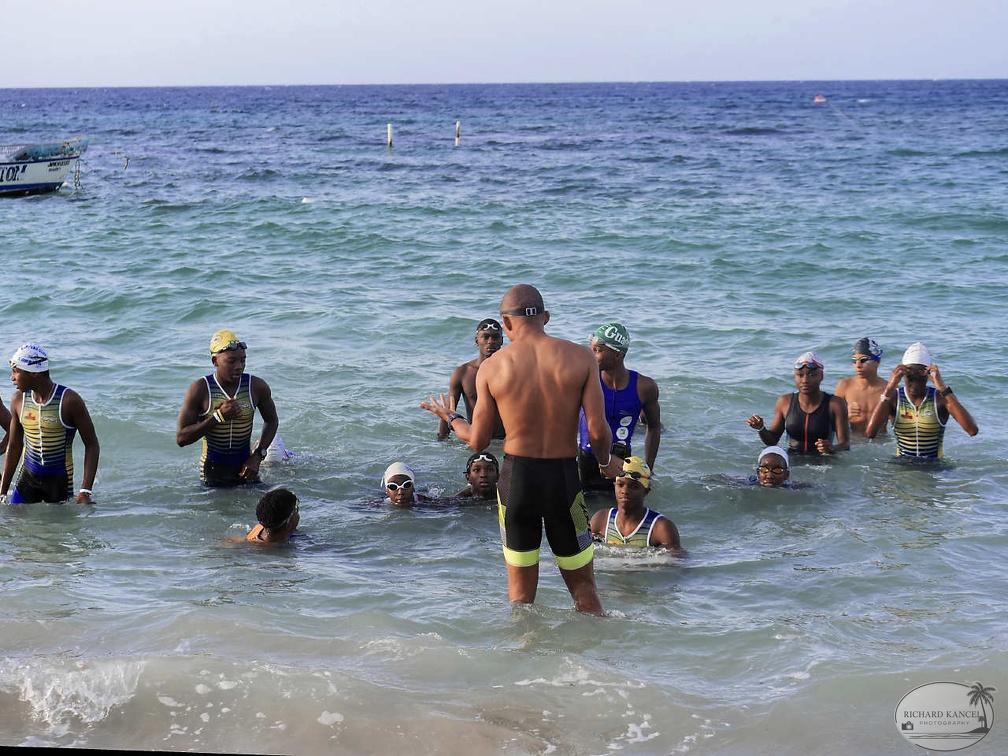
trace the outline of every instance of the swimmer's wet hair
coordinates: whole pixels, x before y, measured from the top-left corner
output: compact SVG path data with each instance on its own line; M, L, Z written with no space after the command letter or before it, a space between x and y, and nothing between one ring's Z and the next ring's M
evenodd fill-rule
M269 491L261 497L256 508L256 516L258 521L267 531L271 531L281 526L289 520L297 503L297 496L289 490L281 487Z

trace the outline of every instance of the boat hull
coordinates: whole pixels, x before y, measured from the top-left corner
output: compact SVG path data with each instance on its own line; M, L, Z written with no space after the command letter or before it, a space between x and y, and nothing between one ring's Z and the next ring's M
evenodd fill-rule
M20 145L4 148L0 153L0 196L25 196L57 191L63 184L68 174L77 168L81 156L87 149L88 141L78 138L63 142L47 144L29 145Z

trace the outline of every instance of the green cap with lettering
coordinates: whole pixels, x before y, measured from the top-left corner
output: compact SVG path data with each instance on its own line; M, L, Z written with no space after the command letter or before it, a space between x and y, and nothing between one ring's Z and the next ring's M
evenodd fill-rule
M625 355L627 353L630 343L630 337L628 331L621 323L615 322L611 322L602 325L592 334L590 338L592 342L601 344Z

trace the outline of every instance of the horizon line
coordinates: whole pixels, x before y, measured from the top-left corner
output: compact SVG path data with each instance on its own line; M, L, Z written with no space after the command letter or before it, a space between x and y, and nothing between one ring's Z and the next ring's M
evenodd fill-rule
M25 86L0 86L0 91L66 89L159 89L264 88L309 87L411 87L522 86L551 85L555 86L617 84L635 85L680 84L823 84L869 82L877 83L898 82L985 82L1008 81L1001 77L963 77L941 78L930 77L908 78L865 78L842 79L709 79L655 80L595 80L573 81L505 81L470 82L332 83L251 83L237 84L233 83L211 84L80 84Z

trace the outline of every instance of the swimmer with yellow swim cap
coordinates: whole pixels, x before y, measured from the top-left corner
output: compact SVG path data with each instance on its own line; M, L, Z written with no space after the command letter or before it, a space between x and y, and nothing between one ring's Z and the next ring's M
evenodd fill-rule
M207 486L233 486L258 481L260 467L277 432L279 421L269 385L263 379L245 372L247 345L231 330L220 330L210 339L209 350L215 372L194 381L188 388L178 417L176 440L179 446L187 446L203 438L203 450L201 458L201 479ZM257 409L264 423L259 439L254 446L250 446L254 417Z
M660 513L645 506L644 501L651 489L652 475L650 467L639 457L631 456L624 461L623 470L616 475L614 485L617 507L601 510L595 513L591 520L591 530L595 539L611 546L625 546L633 548L663 547L669 551L681 555L686 554L682 549L678 530L672 521Z

